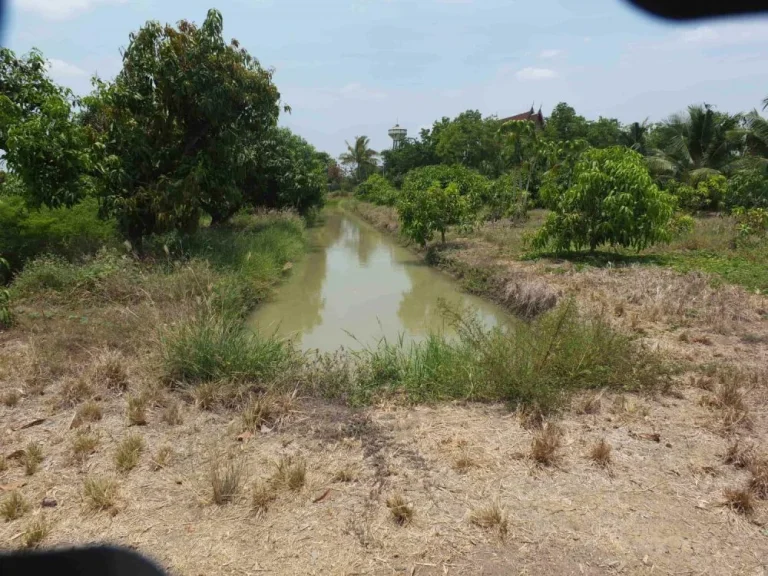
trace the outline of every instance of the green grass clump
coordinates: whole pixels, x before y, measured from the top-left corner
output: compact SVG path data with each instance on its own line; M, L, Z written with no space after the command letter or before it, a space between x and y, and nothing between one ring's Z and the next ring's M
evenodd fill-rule
M182 323L163 337L162 346L164 376L167 381L192 385L212 381L262 380L272 378L292 359L292 349L289 343L272 337L264 337L246 329L240 319L220 315L212 311L204 311Z
M381 341L378 346L359 353L355 379L348 396L352 401L367 402L381 395L404 395L409 401L422 402L461 399L477 401L505 401L516 406L534 406L545 412L559 408L573 391L587 389L610 389L633 390L649 388L663 382L670 369L658 355L640 348L629 337L615 331L602 320L580 318L572 302L567 302L533 322L516 321L506 330L496 329L486 330L470 317L453 316L459 335L457 340L433 334L422 342L409 345Z

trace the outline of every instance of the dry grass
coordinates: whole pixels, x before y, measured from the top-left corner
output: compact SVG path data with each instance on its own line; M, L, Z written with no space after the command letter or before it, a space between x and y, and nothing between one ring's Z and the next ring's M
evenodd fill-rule
M466 449L464 449L454 458L453 463L453 468L458 472L462 473L466 473L468 470L477 465L476 461L474 460Z
M590 449L589 458L598 465L604 467L608 466L612 460L612 447L605 439L601 439Z
M598 392L594 393L590 393L581 398L576 408L577 413L584 414L599 414L602 408L602 402L603 392Z
M37 442L30 442L27 446L22 457L22 461L24 466L26 475L31 476L38 470L40 464L44 458L42 447Z
M205 410L211 410L218 402L220 398L219 388L221 387L221 383L217 382L203 382L196 385L193 390L192 393L196 406L200 409Z
M74 461L80 464L84 463L88 456L94 453L99 443L99 439L96 434L89 432L79 432L73 440L71 448Z
M345 483L352 482L356 480L358 476L358 472L356 468L350 465L346 465L337 471L334 475L332 479L333 482L340 482Z
M162 421L172 426L179 425L183 423L180 404L175 401L169 401L163 409L161 417Z
M137 434L131 434L122 440L118 445L115 452L114 459L118 471L123 472L128 472L137 466L145 445L143 438Z
M86 379L79 378L69 378L64 381L60 391L60 406L65 407L73 407L89 398L92 394L92 390Z
M97 401L89 400L83 404L76 410L75 421L77 424L100 421L102 418L102 410L101 406Z
M755 460L756 454L753 445L742 446L738 439L728 446L724 459L724 463L732 465L737 468L747 468L751 466Z
M497 502L485 507L472 511L470 515L470 522L475 525L487 530L492 530L496 532L500 538L506 537L508 530L508 519L506 514Z
M147 417L146 412L148 401L144 394L131 396L127 400L126 414L130 425L147 425Z
M749 486L753 493L759 498L764 499L768 499L768 459L762 458L757 458L748 465L751 476Z
M260 514L266 512L272 502L276 499L277 495L274 487L272 483L261 480L258 480L253 483L251 494L251 506L254 511Z
M503 303L518 316L527 319L532 319L553 308L557 305L558 297L557 291L544 281L536 279L522 279L508 282L504 287L502 295Z
M12 491L0 504L0 514L5 520L7 522L15 520L21 517L25 514L29 507L25 501L21 493L17 491Z
M744 515L751 515L754 511L754 498L751 492L747 489L726 489L724 492L724 505L737 512Z
M386 500L386 504L390 511L392 517L396 524L402 526L411 522L413 517L414 511L412 505L408 503L402 493L396 492Z
M15 407L18 403L21 397L21 395L19 391L15 389L10 389L4 391L0 400L5 406L10 408Z
M735 429L740 426L751 427L751 422L750 411L741 383L743 375L735 371L728 371L720 374L720 382L714 398L710 399L710 404L722 410L723 425L726 430L730 431Z
M548 423L544 429L536 434L532 441L530 455L531 459L539 465L548 466L556 464L560 457L559 451L562 445L562 430L556 425L552 423Z
M116 505L119 492L119 485L115 479L104 477L88 477L84 480L83 489L83 498L91 510L98 511L115 510Z
M172 446L166 445L159 448L152 458L150 465L153 471L157 471L166 468L172 464L175 455Z
M543 428L544 424L544 414L541 409L535 406L531 406L529 407L521 408L518 412L519 421L521 426L527 430L539 430Z
M44 516L40 515L31 521L27 526L22 536L22 544L24 548L31 549L38 547L48 535L50 532L50 525L46 520Z
M305 485L307 471L306 462L302 457L284 456L276 462L276 469L272 477L273 484L276 486L282 486L294 491L298 491Z
M255 432L260 430L262 425L267 425L277 416L275 403L269 396L262 396L257 398L252 398L247 404L241 413L241 418L244 430Z
M112 391L117 392L123 392L127 390L129 386L129 380L124 358L119 352L108 350L101 353L94 363L91 375L91 382L96 386L103 386Z
M239 493L243 482L244 472L244 467L241 461L233 460L229 460L225 462L217 462L212 466L210 474L210 481L212 492L212 500L214 504L221 505L232 502Z
M8 464L7 460L4 456L0 455L0 472L4 472L8 468Z

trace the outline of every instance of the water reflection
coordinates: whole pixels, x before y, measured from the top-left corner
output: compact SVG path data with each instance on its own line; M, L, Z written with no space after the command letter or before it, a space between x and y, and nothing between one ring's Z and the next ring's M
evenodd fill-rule
M322 227L310 230L310 251L304 259L295 265L290 278L279 288L275 298L257 310L251 319L251 325L260 330L276 331L282 335L296 337L304 349L334 350L342 346L356 348L374 343L383 336L394 339L402 332L408 340L421 338L429 332L443 328L443 321L438 310L438 300L443 299L458 306L476 308L484 325L493 326L505 315L494 306L477 298L461 293L449 278L421 263L419 258L370 226L339 210L328 210Z

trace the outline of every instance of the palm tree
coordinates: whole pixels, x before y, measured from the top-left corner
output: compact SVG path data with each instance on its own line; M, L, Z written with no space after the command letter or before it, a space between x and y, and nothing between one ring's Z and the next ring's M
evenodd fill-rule
M768 119L761 117L757 110L753 110L742 117L742 127L734 131L734 136L738 138L742 146L743 153L739 159L734 163L734 167L738 169L768 169Z
M735 134L742 117L715 112L709 104L689 106L687 113L674 114L657 127L658 149L648 151L649 166L656 171L666 171L671 174L686 179L697 180L711 174L718 174L729 166L737 157L738 142Z
M647 117L642 123L634 122L625 128L622 134L621 140L622 144L645 156L647 152L647 137L650 128Z
M342 164L353 167L358 182L362 181L377 167L379 154L375 151L369 148L370 141L367 136L356 136L354 145L350 145L349 142L344 141L347 146L347 152L340 155L340 160Z

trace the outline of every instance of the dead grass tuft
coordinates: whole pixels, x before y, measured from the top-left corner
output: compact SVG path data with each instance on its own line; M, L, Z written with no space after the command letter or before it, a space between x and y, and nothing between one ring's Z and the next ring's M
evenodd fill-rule
M42 447L37 442L30 442L27 446L22 457L22 461L24 466L26 475L31 476L38 470L40 464L44 458Z
M276 406L273 400L267 396L263 396L256 398L252 398L246 405L241 414L241 418L244 430L255 432L260 430L262 425L268 424L277 417L277 413Z
M41 515L31 521L27 526L22 537L22 544L24 548L30 549L37 548L50 533L50 526L46 519Z
M530 456L533 461L540 465L547 466L554 465L560 458L559 451L561 447L563 432L558 426L550 422L546 426L543 430L537 433L532 440Z
M555 307L558 299L557 292L545 282L540 280L519 280L506 283L503 293L503 303L518 316L527 319L532 319Z
M90 508L95 511L114 510L116 505L119 492L119 485L115 479L104 477L88 477L84 480L83 489L83 497Z
M605 467L611 463L612 457L612 446L604 439L602 439L592 447L589 454L589 458L595 463L600 466Z
M740 426L751 427L750 410L745 398L745 394L741 384L742 380L749 380L749 376L734 370L719 373L719 383L714 396L706 399L705 403L722 411L723 425L726 431L732 431Z
M2 455L0 455L0 472L1 472L5 471L8 467L8 463L6 457Z
M251 499L251 506L254 511L260 514L266 512L270 504L276 499L277 495L274 487L271 483L260 480L256 480L252 486Z
M386 504L389 509L395 523L401 526L405 525L411 522L414 512L413 507L406 501L404 496L398 491L387 499Z
M112 391L117 392L123 392L127 390L129 386L129 381L124 359L120 353L112 350L107 350L96 359L91 376L91 382L96 386L103 386Z
M221 505L232 502L240 491L244 474L244 469L243 464L239 461L233 460L229 460L225 462L216 462L212 467L210 475L210 480L212 491L212 500L214 504Z
M197 384L191 392L197 407L203 410L210 410L216 405L220 398L219 389L222 383L210 381Z
M5 406L10 408L15 407L18 403L21 397L21 395L19 391L15 389L4 390L0 399Z
M346 465L335 473L332 479L333 482L341 482L346 483L355 481L357 479L358 473L354 467L350 465Z
M183 423L180 404L175 401L169 401L164 408L161 417L162 421L172 426L179 425Z
M724 504L728 507L737 512L744 515L751 515L754 511L754 498L751 492L747 489L726 489L724 492L724 496L725 500Z
M274 486L283 486L293 491L297 491L305 486L307 469L305 460L301 457L283 456L276 464L276 469L272 479Z
M490 505L471 512L470 519L471 523L484 529L495 531L501 539L506 537L508 530L508 519L506 514L497 502Z
M590 393L583 397L577 407L577 412L581 414L596 414L600 413L602 406L602 400L603 392Z
M73 407L89 398L92 394L91 388L87 381L82 378L69 378L64 381L60 391L60 405L63 407Z
M75 422L77 425L88 422L96 422L102 420L102 409L99 403L93 400L89 400L80 406L77 411L75 417Z
M99 443L99 439L98 436L90 432L79 432L72 441L72 455L74 461L80 464L84 463L88 456L94 453Z
M732 465L737 468L748 468L755 461L756 455L754 448L752 445L744 447L740 443L738 439L728 446L724 459L724 463Z
M462 450L460 454L454 458L453 464L453 468L458 472L462 473L466 473L469 469L477 465L476 461L473 459L467 450Z
M147 421L146 410L148 402L146 396L142 394L143 395L133 395L128 398L126 413L130 425L146 425Z
M520 408L518 415L520 424L524 429L531 430L541 430L544 424L544 415L541 409L535 406L534 406Z
M757 497L763 499L768 499L768 459L762 458L756 459L748 465L751 476L749 487Z
M172 447L168 445L160 447L152 458L150 464L153 471L158 471L171 465L175 454Z
M121 472L128 472L134 468L138 464L140 457L145 445L143 438L137 434L131 434L122 440L118 446L115 452L114 458L117 469Z
M29 507L25 501L22 494L17 491L12 491L0 504L0 515L8 522L15 520L21 517L25 514Z

